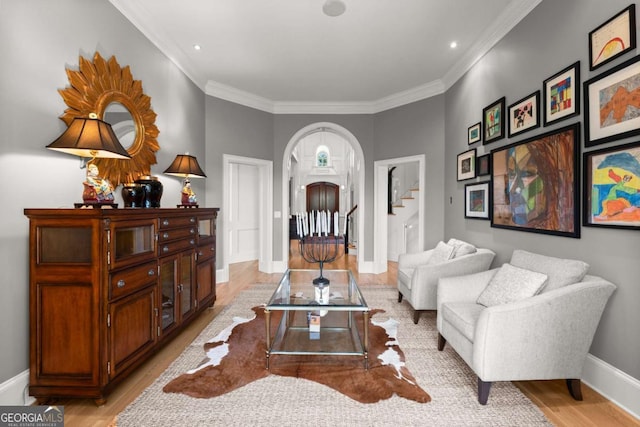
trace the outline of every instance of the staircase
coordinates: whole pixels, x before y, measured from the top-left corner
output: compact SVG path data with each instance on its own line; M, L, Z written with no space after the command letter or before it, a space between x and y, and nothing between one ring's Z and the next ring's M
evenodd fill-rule
M397 200L392 204L392 213L388 214L387 234L387 259L393 261L397 261L400 253L411 252L412 247L417 245L417 226L419 205L417 193L419 189L416 182Z

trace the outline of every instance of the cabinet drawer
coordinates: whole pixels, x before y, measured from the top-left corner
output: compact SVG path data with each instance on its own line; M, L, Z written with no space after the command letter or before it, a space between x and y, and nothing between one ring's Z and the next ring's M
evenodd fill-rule
M196 259L198 262L206 260L215 257L215 246L213 245L200 245L202 246L198 246L196 253L197 258Z
M111 301L113 300L132 293L148 285L153 284L157 281L157 263L154 261L145 264L141 266L120 271L111 275L109 292Z
M195 247L195 236L191 238L179 240L163 243L159 245L159 256L164 256L191 248Z
M160 218L159 223L159 229L162 230L166 229L184 227L195 226L197 225L197 221L195 216L182 216L178 217L170 217Z
M196 236L196 227L195 226L188 228L184 228L168 229L160 230L158 237L160 244L168 241L187 238Z

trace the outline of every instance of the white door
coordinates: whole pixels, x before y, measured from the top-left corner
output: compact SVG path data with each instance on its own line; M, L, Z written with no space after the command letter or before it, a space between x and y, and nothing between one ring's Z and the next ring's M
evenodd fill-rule
M238 163L230 163L229 168L229 180L230 200L228 229L229 249L229 263L234 263L259 259L259 221L260 217L259 190L260 186L259 177L259 169L257 165Z

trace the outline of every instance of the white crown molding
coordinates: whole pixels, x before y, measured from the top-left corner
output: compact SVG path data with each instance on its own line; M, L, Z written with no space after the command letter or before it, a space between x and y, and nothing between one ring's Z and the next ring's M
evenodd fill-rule
M226 85L210 80L205 82L205 78L189 66L190 62L186 54L174 43L144 25L143 17L148 15L148 11L135 2L124 0L109 0L114 6L198 86L208 95L273 114L373 114L432 97L443 93L459 79L499 41L539 4L543 0L512 0L492 26L488 28L469 51L441 79L376 100L368 102L293 102L275 101ZM178 52L174 56L168 52Z

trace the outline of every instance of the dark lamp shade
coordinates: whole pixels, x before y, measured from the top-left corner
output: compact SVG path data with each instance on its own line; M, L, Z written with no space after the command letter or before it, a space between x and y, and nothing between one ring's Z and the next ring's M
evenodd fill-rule
M200 167L196 158L193 156L186 154L182 155L177 155L173 162L171 164L164 172L166 174L182 177L199 177L203 178L207 176Z
M62 135L45 147L50 149L76 155L81 157L100 158L130 159L131 157L121 144L112 129L110 124L96 118L80 118L76 117Z

